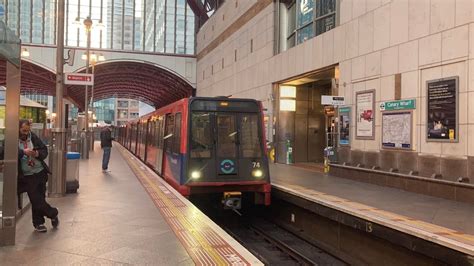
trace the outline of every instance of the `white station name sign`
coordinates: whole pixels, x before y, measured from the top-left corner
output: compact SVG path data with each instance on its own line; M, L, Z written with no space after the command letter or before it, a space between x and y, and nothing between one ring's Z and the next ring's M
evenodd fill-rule
M345 105L345 100L344 96L332 96L322 95L321 97L321 101L322 105L327 105L340 106Z
M70 85L88 85L92 86L94 83L94 76L93 74L73 73L65 73L65 76L64 83Z

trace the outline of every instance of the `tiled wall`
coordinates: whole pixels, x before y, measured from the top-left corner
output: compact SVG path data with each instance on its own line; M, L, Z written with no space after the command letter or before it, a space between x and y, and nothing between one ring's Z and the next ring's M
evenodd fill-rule
M339 92L354 109L355 92L371 89L376 91L376 108L381 101L393 100L395 96L395 74L401 74L401 99L416 98L417 108L414 113L413 126L413 146L415 152L437 156L466 158L474 154L474 1L468 0L340 0L340 26L277 55L273 55L274 45L274 13L277 7L274 3L266 7L216 48L197 61L197 94L206 96L225 95L255 98L263 101L265 106L271 110L272 106L270 95L273 83L334 64L339 64L340 70ZM426 81L459 75L459 143L440 143L426 142L425 134L426 122ZM240 1L236 9L234 0L227 0L198 34L198 53L208 45L211 38L225 31L239 15L245 14L257 1ZM359 140L351 137L351 150L379 152L381 148L381 115L378 110L375 116L375 140ZM237 50L237 61L234 62L234 50ZM250 53L251 39L254 50ZM225 23L220 22L224 14ZM355 111L351 121L355 121Z

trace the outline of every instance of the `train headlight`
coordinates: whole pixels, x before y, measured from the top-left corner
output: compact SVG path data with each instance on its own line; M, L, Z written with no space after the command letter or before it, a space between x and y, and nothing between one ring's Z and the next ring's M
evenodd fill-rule
M199 171L192 171L191 174L191 178L193 179L197 179L201 178L201 172Z
M263 171L259 169L255 169L257 170L253 170L252 173L253 177L258 178L264 177L263 176Z

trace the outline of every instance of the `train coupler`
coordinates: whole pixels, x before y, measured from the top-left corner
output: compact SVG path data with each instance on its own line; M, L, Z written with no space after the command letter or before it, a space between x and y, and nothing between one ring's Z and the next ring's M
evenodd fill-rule
M241 209L241 205L242 193L240 192L224 192L222 202L224 209L229 209L236 210Z

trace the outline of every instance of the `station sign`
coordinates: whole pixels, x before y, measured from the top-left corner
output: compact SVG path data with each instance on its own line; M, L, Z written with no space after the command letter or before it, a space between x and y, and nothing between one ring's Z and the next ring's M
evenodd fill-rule
M344 96L334 96L322 95L321 97L321 101L322 105L327 105L340 106L345 105L345 100Z
M380 105L380 110L383 111L389 111L404 110L415 109L416 107L415 101L414 99L410 99L408 100L404 100L392 101L382 102Z
M65 76L64 83L70 85L88 85L92 86L94 83L94 76L93 74L73 73L65 73Z

